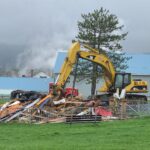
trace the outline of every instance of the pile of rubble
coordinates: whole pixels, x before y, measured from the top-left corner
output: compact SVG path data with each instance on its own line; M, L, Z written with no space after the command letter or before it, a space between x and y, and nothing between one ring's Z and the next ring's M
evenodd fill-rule
M82 119L85 121L93 120L94 121L93 116L102 116L106 117L110 116L111 118L112 114L111 111L101 106L101 101L99 100L83 100L83 98L79 97L71 97L65 98L58 96L50 94L47 95L32 91L26 91L16 90L18 91L13 91L11 94L11 101L7 102L4 104L0 106L0 122L5 122L16 121L28 123L36 123L59 122L66 122L66 120L76 118ZM101 121L100 117L95 117L100 119L97 121ZM84 118L82 117L75 117L78 116L84 116Z

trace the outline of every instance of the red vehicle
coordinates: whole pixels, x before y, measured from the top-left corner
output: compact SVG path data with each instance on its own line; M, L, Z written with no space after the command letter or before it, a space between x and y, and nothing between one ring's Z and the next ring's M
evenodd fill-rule
M68 87L63 90L63 95L64 97L77 96L79 95L78 89L70 87ZM53 90L54 83L50 83L49 86L49 92L50 94Z

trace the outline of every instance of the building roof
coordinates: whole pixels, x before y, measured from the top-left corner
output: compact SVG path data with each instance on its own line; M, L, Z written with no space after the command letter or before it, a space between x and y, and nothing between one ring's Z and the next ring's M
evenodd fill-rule
M126 56L132 57L128 62L128 64L129 68L125 71L128 72L129 72L133 74L142 75L150 75L150 53L145 54L141 53L132 53L134 54L128 53L130 54L126 54ZM59 73L62 65L67 55L67 52L58 52L58 53L55 64L54 69L54 73Z
M19 77L21 78L13 77L0 77L0 89L16 90L18 89L23 90L28 90L37 91L44 92L48 92L49 83L54 81L53 80L52 78L33 78Z

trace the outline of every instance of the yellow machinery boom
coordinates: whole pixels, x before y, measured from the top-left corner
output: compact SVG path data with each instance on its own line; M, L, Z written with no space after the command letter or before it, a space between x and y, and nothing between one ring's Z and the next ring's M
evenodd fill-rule
M107 91L107 88L111 86L114 80L115 76L115 70L113 65L109 59L106 55L97 53L97 51L93 49L86 46L84 47L88 48L89 51L81 50L80 43L76 42L77 43L73 43L70 49L69 48L68 56L67 56L65 61L61 69L60 74L57 81L57 84L63 86L65 83L72 70L73 66L76 62L77 58L77 55L81 58L91 61L96 63L102 67L104 71L104 76L106 83L106 85L102 87L104 91Z

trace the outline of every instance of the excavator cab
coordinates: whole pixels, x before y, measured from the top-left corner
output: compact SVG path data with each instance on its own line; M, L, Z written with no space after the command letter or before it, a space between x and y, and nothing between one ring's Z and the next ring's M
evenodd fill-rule
M116 73L115 76L114 89L114 90L119 89L120 89L120 91L130 84L131 84L131 73Z
M117 73L115 74L114 87L113 86L115 93L113 95L114 97L120 100L120 99L124 99L126 96L126 89L125 88L129 85L131 84L131 74L129 73Z
M118 90L118 94L121 96L118 98L124 97L120 95L124 95L123 89L124 91L125 89L125 96L128 102L128 104L137 104L137 102L142 104L146 104L147 103L147 99L146 95L137 94L140 93L147 93L147 82L142 80L134 80L132 79L131 81L131 74L129 73L117 73L116 72L115 77L113 88L113 91L117 92ZM131 94L134 93L136 94ZM121 94L122 92L123 94Z

